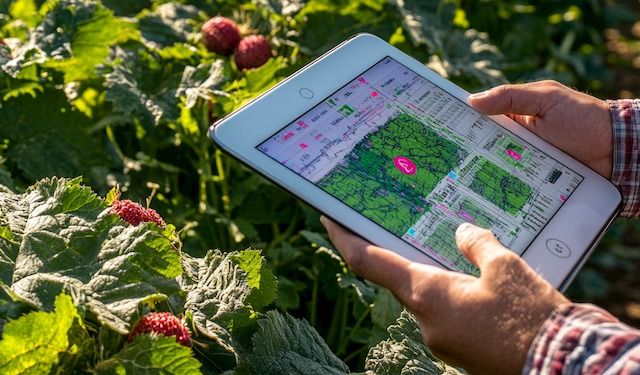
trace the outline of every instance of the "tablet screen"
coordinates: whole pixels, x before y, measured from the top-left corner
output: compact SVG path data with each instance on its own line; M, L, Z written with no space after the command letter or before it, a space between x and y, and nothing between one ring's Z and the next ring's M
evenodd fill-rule
M538 234L581 182L583 177L512 133L392 58L386 57L300 117L257 146L261 151L448 268L477 275L478 270L464 258L455 245L454 233L459 223L468 222L490 229L504 245L521 255Z

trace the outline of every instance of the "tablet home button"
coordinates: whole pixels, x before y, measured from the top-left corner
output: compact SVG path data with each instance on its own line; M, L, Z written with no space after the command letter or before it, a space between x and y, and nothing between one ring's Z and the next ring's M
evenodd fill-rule
M546 247L552 254L557 256L561 258L567 258L571 255L571 251L567 245L561 241L556 239L548 239L546 242Z
M307 88L301 88L299 91L299 93L302 97L306 99L310 99L314 97L314 95L313 91Z

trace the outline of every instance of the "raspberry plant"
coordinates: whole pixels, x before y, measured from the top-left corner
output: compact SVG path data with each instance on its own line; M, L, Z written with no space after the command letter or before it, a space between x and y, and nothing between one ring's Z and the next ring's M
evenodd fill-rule
M414 320L388 293L351 275L324 235L315 212L214 148L206 134L211 121L223 117L349 36L362 31L374 33L425 62L432 69L473 91L511 80L553 78L595 89L608 77L597 54L603 43L589 26L601 23L598 10L605 2L545 1L525 6L518 1L472 2L441 0L416 1L360 0L250 0L130 1L116 0L0 1L0 285L0 366L4 373L20 373L29 365L41 372L138 373L144 368L173 373L345 373L371 369L375 374L450 373L456 371L433 357L423 343ZM192 336L192 348L179 345L173 337L140 334L127 341L135 322L148 313L168 313L182 317ZM234 22L249 45L264 36L260 51L241 48L229 21L208 37L206 23L220 16ZM112 197L102 200L115 185L120 185L128 215L138 211L134 225L120 219ZM150 216L138 221L149 207L133 206L151 194L156 191ZM222 34L227 39L221 51L211 43ZM512 30L521 30L525 42L518 44ZM240 56L227 56L234 49L242 50Z

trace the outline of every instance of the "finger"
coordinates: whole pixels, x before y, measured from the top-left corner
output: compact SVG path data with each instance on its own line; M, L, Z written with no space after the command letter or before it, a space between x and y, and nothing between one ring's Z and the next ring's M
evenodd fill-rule
M491 115L500 114L512 114L538 116L543 116L545 112L557 99L553 94L553 92L564 86L554 81L541 81L522 84L512 84L499 86L480 93L470 95L469 100L471 106L483 113Z
M360 237L353 234L341 226L323 216L320 220L327 230L332 241L345 260L351 270L362 277L389 289L393 292L403 296L411 285L411 273L410 266L412 262L401 256L388 250L373 245Z
M485 268L489 261L500 255L508 254L509 250L507 249L498 241L490 230L484 229L468 223L462 223L457 229L455 235L457 245L463 254L468 260L481 269Z
M332 241L343 256L353 272L388 289L397 297L399 301L411 311L417 311L426 312L432 310L432 306L441 305L449 298L449 288L460 279L469 276L454 272L446 271L427 264L412 262L393 252L376 246L353 234L339 225L321 215L321 221L327 230Z

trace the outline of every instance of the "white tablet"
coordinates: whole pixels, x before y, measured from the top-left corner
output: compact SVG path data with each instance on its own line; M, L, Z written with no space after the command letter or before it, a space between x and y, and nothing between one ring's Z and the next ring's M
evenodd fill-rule
M210 135L220 147L268 178L367 240L416 261L473 274L479 271L465 259L455 245L454 233L459 223L468 222L490 229L503 244L518 254L556 288L566 287L617 213L621 202L619 191L601 176L506 117L481 115L467 104L468 93L427 68L421 63L376 37L368 34L360 34L341 44L242 108L226 117L210 129Z

